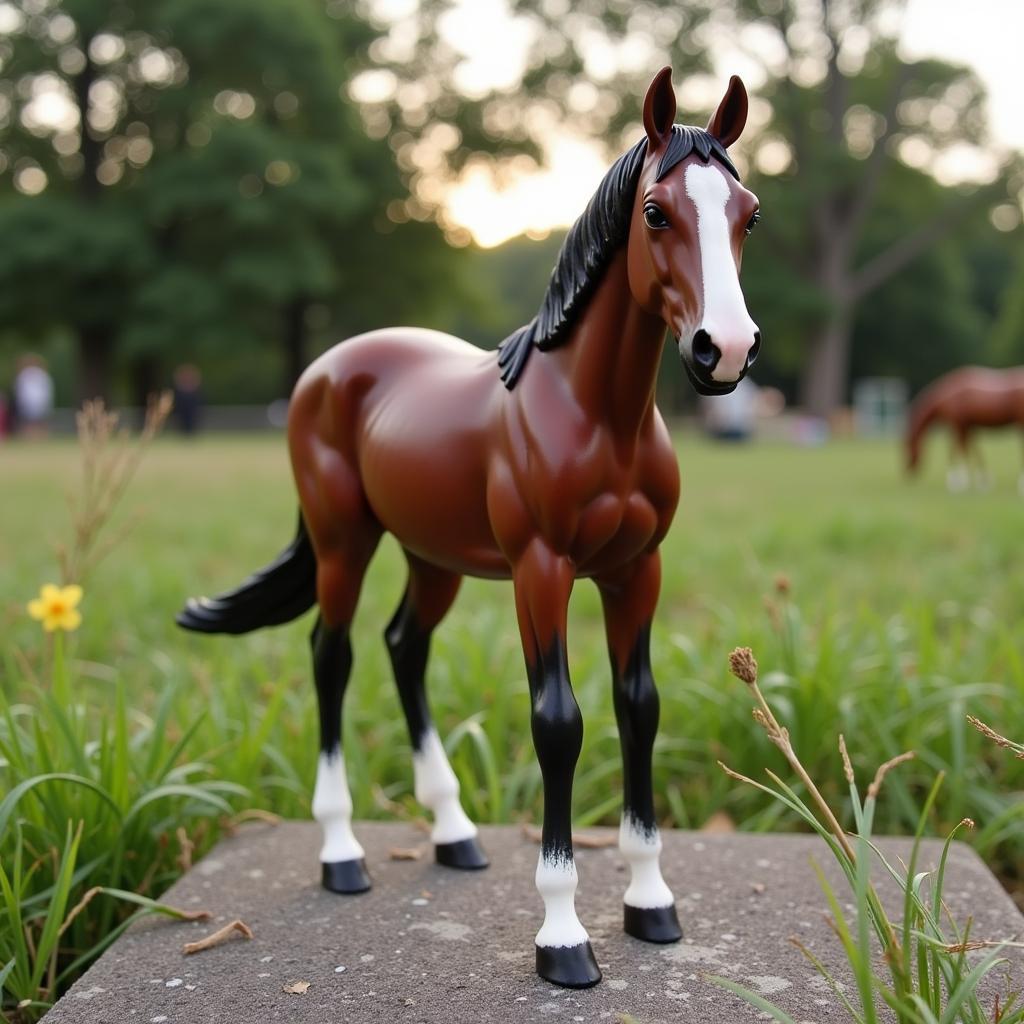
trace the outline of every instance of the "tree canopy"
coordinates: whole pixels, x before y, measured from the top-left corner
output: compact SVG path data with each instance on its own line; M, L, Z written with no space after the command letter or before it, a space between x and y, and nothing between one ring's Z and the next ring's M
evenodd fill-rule
M521 273L510 294L497 263L444 243L467 239L445 210L445 188L473 161L488 160L493 168L535 166L552 135L566 130L601 141L610 158L636 139L642 95L654 68L671 61L680 90L708 77L723 38L753 66L751 123L735 153L765 212L747 256L746 289L767 339L759 372L797 392L808 409L824 416L846 399L849 373L903 372L914 386L942 364L961 358L1006 362L1022 357L1019 234L997 232L988 216L998 206L1003 229L1019 223L1020 166L988 139L983 89L972 71L937 60L908 60L899 41L900 0L689 0L509 0L526 66L506 80L472 76L476 55L453 0L422 0L389 22L374 5L302 0L4 0L0 12L0 331L23 342L62 334L74 339L85 393L105 393L115 379L143 394L176 362L199 359L224 381L239 377L232 399L285 391L315 348L358 331L397 320L459 330L490 344L516 326L514 310L534 311ZM953 172L966 153L990 180L956 185ZM534 257L546 277L552 262L540 246ZM532 261L526 247L506 265Z
M373 302L392 316L414 315L437 301L426 293L458 293L457 255L430 224L395 225L387 207L408 195L387 141L369 138L345 87L376 30L345 6L274 0L62 0L7 3L0 49L0 110L6 111L0 157L11 173L0 176L0 322L30 336L63 329L76 337L84 394L108 393L116 367L130 367L139 393L155 385L163 363L276 348L281 352L281 393L309 357L310 332L350 334ZM390 259L371 261L367 255L388 233Z

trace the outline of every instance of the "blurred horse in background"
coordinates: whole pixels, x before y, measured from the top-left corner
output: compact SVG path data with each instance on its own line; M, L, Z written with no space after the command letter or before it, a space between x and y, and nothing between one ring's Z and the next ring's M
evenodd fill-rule
M952 434L953 442L951 464L946 477L950 491L963 491L971 485L972 461L977 485L984 488L990 482L977 447L971 443L975 429L1014 426L1024 428L1024 366L1000 370L981 367L963 367L940 377L926 388L912 403L906 435L907 469L912 474L919 468L923 437L934 425L947 424ZM1024 495L1024 471L1018 480L1018 488Z

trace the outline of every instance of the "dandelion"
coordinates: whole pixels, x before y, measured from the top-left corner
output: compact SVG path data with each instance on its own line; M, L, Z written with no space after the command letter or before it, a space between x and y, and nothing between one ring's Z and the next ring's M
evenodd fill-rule
M29 602L27 608L29 615L42 623L44 629L49 633L57 630L74 631L81 624L81 613L76 609L82 597L82 588L75 583L61 587L54 584L46 584L41 589L39 597Z

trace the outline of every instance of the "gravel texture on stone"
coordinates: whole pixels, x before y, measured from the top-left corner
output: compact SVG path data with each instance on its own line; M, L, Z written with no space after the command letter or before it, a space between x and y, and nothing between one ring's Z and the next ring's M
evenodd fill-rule
M810 865L813 857L838 887L843 885L821 840L806 836L665 832L663 872L676 897L685 939L672 946L652 946L625 936L620 926L626 870L615 846L577 851L580 886L576 902L604 975L603 983L585 992L558 989L535 976L533 942L543 911L532 881L539 847L514 826L481 828L491 867L479 872L458 872L435 866L427 836L408 824L357 823L375 887L363 896L337 896L319 888L319 829L313 822L288 822L277 826L253 825L226 839L166 894L165 900L185 909L210 909L211 921L189 923L150 918L129 929L46 1016L46 1024L164 1024L264 1024L268 1021L420 1024L619 1021L627 1014L642 1024L717 1024L767 1019L758 1011L713 985L705 975L725 976L764 994L803 1024L829 1024L847 1019L821 978L788 939L795 936L843 975L838 943L826 920L824 899ZM973 916L972 938L1008 938L1023 932L1024 919L971 848L956 843L947 876L947 902L958 917ZM236 939L187 957L181 947L237 918L253 928L253 940ZM1024 979L1019 961L988 986L993 993L1009 981L1019 990ZM421 860L391 859L389 850L423 847ZM941 846L929 841L921 869L933 867ZM882 843L888 855L908 851L905 840ZM849 907L848 890L840 887L840 899ZM596 828L587 835L614 834Z

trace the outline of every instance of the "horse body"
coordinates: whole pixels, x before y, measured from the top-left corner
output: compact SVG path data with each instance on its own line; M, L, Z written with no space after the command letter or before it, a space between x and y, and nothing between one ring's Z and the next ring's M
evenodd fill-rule
M494 353L486 353L458 339L430 331L385 330L354 338L327 351L299 378L289 409L289 446L301 507L319 563L345 553L357 539L386 531L395 535L406 549L454 572L499 578L509 573L488 525L485 502L489 440L494 433L499 392ZM344 611L335 614L328 594L320 594L321 609L331 623L345 618Z
M565 348L545 355L511 393L500 385L495 352L483 352L460 339L430 331L401 329L372 332L337 345L314 362L298 381L289 410L289 446L304 518L319 564L351 560L353 546L367 546L384 531L393 534L407 551L430 564L461 575L508 579L524 546L536 537L574 562L577 576L593 577L616 570L662 540L678 502L678 468L666 426L652 399L665 330L659 320L638 327L628 303L616 311L612 297L628 293L618 278L626 271L622 258L610 268L592 300L600 332L581 324ZM335 610L327 571L317 600L329 624L349 618L347 599ZM610 365L594 347L613 336L619 365ZM613 394L592 393L594 381L614 380ZM576 371L603 365L600 376ZM610 410L597 416L588 405Z
M396 536L410 567L405 593L384 633L413 747L414 795L432 814L436 859L445 866L470 869L487 866L426 704L425 672L431 634L453 603L464 575L511 579L531 698L531 729L544 785L544 817L536 880L546 912L536 939L537 971L555 984L585 988L601 976L574 902L577 883L571 832L572 781L584 729L569 677L566 637L568 600L576 577L593 578L602 598L623 756L623 808L619 846L631 869L623 910L626 932L650 942L672 942L682 937L671 892L662 877L651 771L659 707L649 657L650 628L660 588L660 547L679 500L679 474L668 432L653 400L666 326L675 335L686 371L701 394L722 394L735 387L756 355L761 338L746 311L737 277L743 241L757 218L757 200L741 186L726 151L746 120L746 93L735 77L706 131L674 125L675 101L667 68L653 81L644 103L645 138L616 162L567 238L538 316L490 354L436 332L397 327L352 338L316 359L297 384L289 410L288 440L302 514L296 539L276 562L227 595L190 602L177 621L197 631L239 633L293 618L315 603L320 609L311 644L322 737L312 813L324 828L323 885L334 892L357 893L371 886L355 834L341 742L341 708L353 661L348 632L366 568L384 531Z
M939 378L925 389L915 400L911 408L906 437L908 468L913 473L919 465L923 440L927 431L937 424L946 424L952 432L954 461L950 468L948 482L950 489L957 490L965 488L970 482L970 463L972 455L981 480L985 477L980 455L971 442L974 431L979 428L1024 427L1024 366L1002 370L982 367L963 367ZM1020 486L1024 492L1024 474Z

